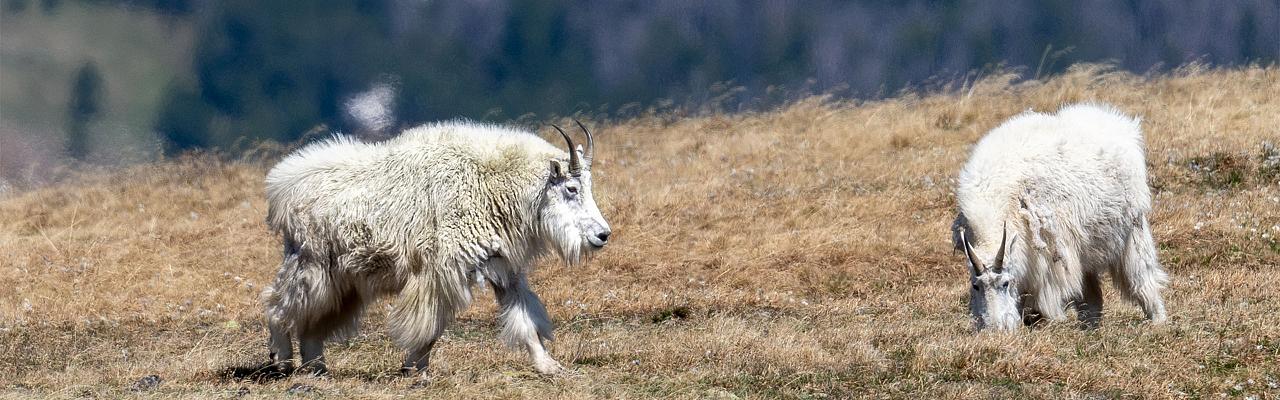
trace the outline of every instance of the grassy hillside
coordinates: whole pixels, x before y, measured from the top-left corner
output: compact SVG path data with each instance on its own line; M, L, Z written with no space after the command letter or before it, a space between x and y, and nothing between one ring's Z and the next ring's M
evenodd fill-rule
M550 351L578 374L553 378L537 377L523 355L497 343L492 295L485 291L437 345L428 383L395 378L401 355L386 337L383 304L372 308L360 337L329 346L330 379L299 377L262 384L228 378L228 369L264 361L266 340L258 294L277 268L279 244L265 229L262 178L272 160L231 162L201 156L83 175L56 186L4 195L0 207L0 394L15 397L274 397L289 391L336 397L434 396L554 398L843 398L855 396L913 398L1035 397L1058 398L1280 397L1280 151L1263 144L1280 145L1280 68L1194 69L1148 79L1085 66L1046 82L1010 84L1011 76L994 76L941 94L908 94L884 102L848 103L812 98L772 112L682 118L657 115L599 127L595 193L616 234L609 248L585 266L570 268L546 259L531 280L559 326ZM951 184L972 143L1001 121L1026 109L1049 110L1076 101L1105 101L1143 117L1156 209L1151 217L1162 261L1173 279L1165 295L1172 320L1161 327L1142 323L1140 311L1106 287L1107 312L1101 329L1086 332L1067 322L1010 334L972 335L966 314L967 281L962 256L951 253L948 231L955 208ZM135 380L155 373L164 380L149 392L130 392Z

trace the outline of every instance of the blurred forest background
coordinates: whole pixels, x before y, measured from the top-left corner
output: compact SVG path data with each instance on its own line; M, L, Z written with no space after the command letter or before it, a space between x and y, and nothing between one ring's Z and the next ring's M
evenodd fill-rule
M0 183L38 176L41 163L70 158L108 164L145 160L194 148L234 149L260 139L291 141L309 134L337 131L372 134L427 121L462 117L489 121L538 120L581 113L618 119L655 109L691 109L709 104L734 110L768 107L812 93L827 93L846 98L874 98L893 95L903 88L961 81L987 70L1014 68L1027 79L1057 73L1078 62L1106 62L1137 73L1163 71L1193 61L1217 66L1276 62L1280 57L1280 2L1199 0L881 1L689 1L379 0L286 2L237 0L0 0Z

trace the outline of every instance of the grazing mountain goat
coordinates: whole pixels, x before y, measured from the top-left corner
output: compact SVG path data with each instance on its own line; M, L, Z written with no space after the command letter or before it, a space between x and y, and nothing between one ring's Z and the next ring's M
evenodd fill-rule
M547 352L541 342L552 339L551 324L544 306L528 286L527 273L534 259L550 246L572 265L586 252L604 247L611 232L592 195L593 136L579 123L588 140L585 154L562 129L556 127L570 147L568 154L529 132L462 121L417 127L383 143L366 144L341 136L304 147L283 160L267 174L268 225L283 238L283 261L273 285L264 292L273 367L292 372L292 338L298 338L303 368L320 375L326 372L322 347L325 339L353 334L365 306L382 295L396 295L388 322L393 340L408 351L401 374L425 373L430 351L448 323L472 301L471 282L488 281L501 307L501 338L509 345L527 350L538 372L551 374L564 370Z
M1152 207L1139 122L1107 106L1082 104L1065 107L1055 115L1029 112L1014 117L990 132L973 147L972 155L959 174L957 194L959 213L953 225L953 240L957 249L965 251L970 268L970 309L976 328L1015 329L1021 321L1030 325L1042 317L1064 320L1066 302L1072 302L1084 327L1096 327L1102 316L1101 273L1108 272L1119 291L1142 307L1148 319L1159 324L1167 316L1159 293L1168 279L1158 262L1147 218Z

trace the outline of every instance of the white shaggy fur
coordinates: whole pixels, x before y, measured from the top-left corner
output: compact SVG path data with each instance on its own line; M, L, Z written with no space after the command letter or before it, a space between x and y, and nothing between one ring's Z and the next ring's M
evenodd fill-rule
M978 330L989 326L1011 330L1021 322L1032 323L1041 316L1061 321L1068 301L1074 303L1080 320L1090 328L1101 319L1102 301L1099 275L1107 271L1121 293L1141 306L1147 317L1156 323L1165 320L1165 310L1159 293L1168 279L1158 262L1147 218L1151 209L1140 122L1107 105L1080 104L1064 107L1056 115L1028 112L1014 117L988 133L974 146L970 159L960 172L957 193L959 212L952 229L957 249L963 249L962 232L972 245L979 265L971 269L971 308ZM980 268L993 265L1006 224L1009 238L1002 268Z
M292 337L299 339L303 366L324 373L323 340L353 334L366 303L385 295L397 295L389 322L392 338L408 352L402 373L425 371L431 348L451 320L472 302L471 283L485 280L493 287L502 308L502 337L507 344L526 349L540 372L553 373L563 369L544 349L542 341L551 338L551 324L542 303L528 288L526 274L534 259L550 246L573 264L587 250L602 247L610 232L591 195L590 159L577 175L569 174L568 154L527 131L464 122L452 122L415 127L384 143L368 144L340 136L302 148L276 165L267 175L268 225L284 238L284 259L274 284L264 292L273 363L292 370Z

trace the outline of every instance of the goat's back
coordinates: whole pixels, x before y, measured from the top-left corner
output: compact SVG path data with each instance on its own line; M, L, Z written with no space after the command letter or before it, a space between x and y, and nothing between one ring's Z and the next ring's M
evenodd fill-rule
M994 129L975 145L970 158L960 173L957 194L960 209L979 247L989 252L998 246L1001 228L1007 222L1013 230L1020 209L1029 208L1040 212L1066 230L1088 235L1091 225L1108 224L1148 212L1150 208L1150 195L1146 183L1146 167L1139 121L1108 106L1084 104L1065 107L1055 114L1028 112L1014 117Z
M484 206L480 203L496 197L519 198L536 187L548 169L547 160L567 157L566 153L531 133L509 128L462 121L431 124L409 129L396 137L381 143L363 143L349 137L339 136L305 146L282 160L267 174L268 223L274 230L288 232L304 225L317 225L326 229L348 226L414 226L411 230L432 229L422 224L446 218L461 209L473 210Z

